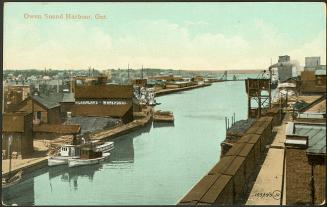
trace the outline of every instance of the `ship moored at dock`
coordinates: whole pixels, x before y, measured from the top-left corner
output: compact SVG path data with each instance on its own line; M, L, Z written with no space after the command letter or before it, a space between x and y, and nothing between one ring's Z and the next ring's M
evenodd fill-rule
M68 161L68 165L69 167L73 167L85 165L97 164L103 161L110 156L110 153L108 152L103 152L98 150L91 147L85 147L81 148L81 155L79 159L69 159Z
M66 164L68 163L68 159L75 159L79 158L79 156L80 150L78 145L64 145L60 147L59 155L57 156L53 156L48 158L48 166L54 166Z

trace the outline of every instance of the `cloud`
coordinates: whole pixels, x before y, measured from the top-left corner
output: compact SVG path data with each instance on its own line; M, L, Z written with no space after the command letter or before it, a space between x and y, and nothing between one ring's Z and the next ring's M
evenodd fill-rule
M325 30L317 34L317 38L307 41L295 48L290 48L285 34L280 33L276 25L269 24L259 19L254 22L255 37L250 39L239 33L232 35L226 35L221 32L204 32L191 35L190 27L208 26L207 22L186 22L178 24L162 19L156 20L142 20L126 22L125 32L118 35L105 27L90 26L84 23L64 23L60 22L47 27L46 33L40 25L30 23L24 24L17 22L13 22L5 27L4 46L4 68L86 68L90 66L101 69L124 67L129 63L132 68L148 67L159 68L192 69L260 69L267 68L270 64L270 58L276 60L279 55L289 54L292 59L297 59L304 65L304 56L322 56L322 62L325 62L326 38Z
M300 60L299 61L302 66L303 65L305 64L305 59L304 57L316 56L320 56L321 58L321 64L326 64L326 31L322 31L316 35L317 36L310 41L306 42L302 44L297 48L289 52L290 56L294 59Z
M202 21L185 21L184 24L186 27L194 27L205 26L209 26L210 24L208 22Z
M112 48L112 38L102 30L96 27L86 27L81 23L75 23L73 24L53 24L50 31L44 32L34 24L17 24L13 25L12 30L5 33L4 56L4 64L5 68L42 68L46 67L51 68L86 68L90 65L97 66L103 66L103 60L107 59Z

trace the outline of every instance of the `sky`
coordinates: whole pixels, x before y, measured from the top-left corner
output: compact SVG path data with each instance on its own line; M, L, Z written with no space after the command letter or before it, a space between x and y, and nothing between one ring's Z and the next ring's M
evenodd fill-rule
M209 2L205 3L196 2L192 3L166 3L162 2L142 3L97 2L91 3L74 3L6 2L4 8L4 52L3 56L4 69L42 69L46 68L59 69L86 69L91 66L97 69L122 68L142 68L169 68L179 70L213 70L236 69L261 69L268 68L271 62L276 63L279 55L290 55L291 59L303 66L305 57L310 56L321 56L321 64L326 64L326 4L319 2L300 2L286 3L282 2L230 3ZM68 14L73 15L88 16L88 19L76 19L66 18ZM57 19L49 19L51 15L57 15ZM99 15L104 18L98 20Z

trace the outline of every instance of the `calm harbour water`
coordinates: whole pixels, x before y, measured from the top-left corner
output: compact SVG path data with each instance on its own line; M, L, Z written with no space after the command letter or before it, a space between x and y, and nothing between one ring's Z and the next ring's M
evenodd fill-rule
M225 116L231 117L235 111L236 120L247 119L247 100L244 81L238 82L227 82L215 83L211 86L164 96L157 98L157 102L162 103L155 108L173 111L175 118L174 126L159 126L150 124L145 128L115 139L115 147L109 159L100 165L87 166L72 168L66 166L46 167L37 171L30 177L3 194L3 199L6 204L16 203L20 205L106 205L122 204L126 205L133 204L176 204L213 166L219 160L220 152L220 143L225 137Z

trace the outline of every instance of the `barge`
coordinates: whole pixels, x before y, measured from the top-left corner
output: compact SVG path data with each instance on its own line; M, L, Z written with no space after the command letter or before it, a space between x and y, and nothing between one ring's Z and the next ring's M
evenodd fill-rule
M164 111L158 110L159 111L155 111L153 115L153 121L156 122L174 122L174 119L173 112L168 111Z

